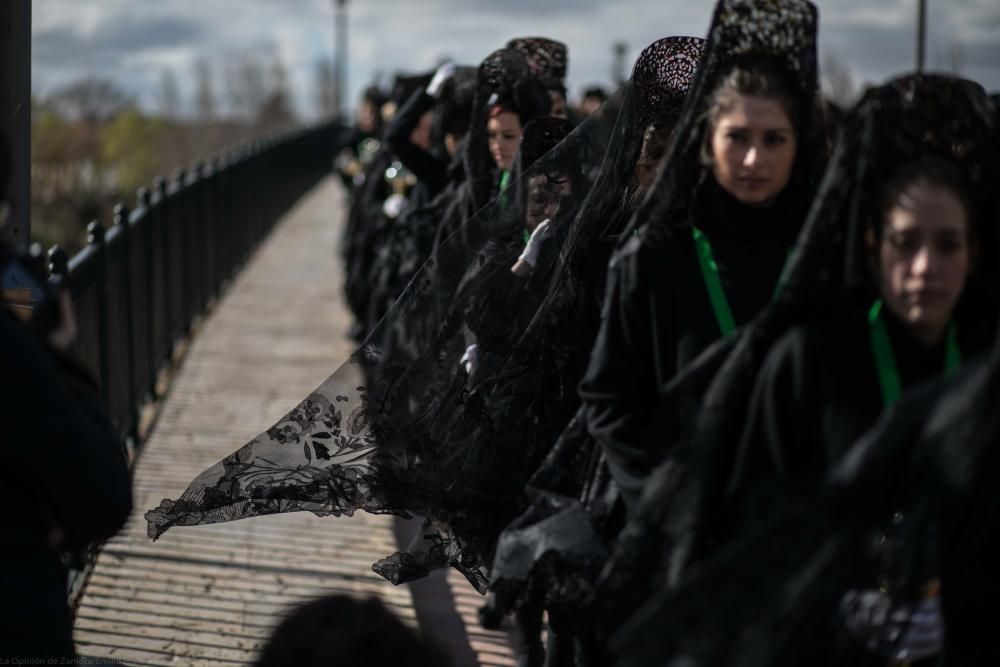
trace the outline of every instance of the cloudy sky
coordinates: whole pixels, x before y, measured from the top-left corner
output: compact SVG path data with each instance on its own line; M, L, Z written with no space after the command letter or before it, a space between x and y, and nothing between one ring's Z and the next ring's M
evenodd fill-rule
M189 101L195 62L202 58L215 65L221 83L222 66L246 53L277 54L286 64L300 109L305 115L314 112L313 82L316 60L330 56L333 46L333 12L330 0L33 0L33 86L41 94L74 79L93 75L114 79L149 108L156 109L164 69L174 70ZM629 65L643 47L658 38L675 34L704 35L714 3L708 0L354 0L350 2L350 88L353 95L378 72L428 69L445 56L472 65L512 36L543 35L562 40L570 46L570 90L610 81L612 65L611 44L619 40L629 46ZM833 54L860 81L878 81L913 67L916 0L815 0L820 9L821 54ZM1000 90L1000 3L996 0L929 0L928 65L935 70L957 71L984 84L989 90Z

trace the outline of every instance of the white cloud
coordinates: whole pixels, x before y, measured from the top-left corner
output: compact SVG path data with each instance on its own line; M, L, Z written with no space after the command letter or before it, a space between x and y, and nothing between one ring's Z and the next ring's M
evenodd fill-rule
M163 67L175 68L184 93L190 95L193 62L203 57L221 71L225 63L249 51L278 52L286 64L301 107L311 109L313 70L317 58L329 57L333 47L332 0L157 0L35 0L34 7L35 88L44 91L85 74L114 78L152 107ZM636 0L616 2L589 0L355 0L350 3L350 83L352 99L376 72L429 70L444 55L472 65L515 35L544 35L565 41L571 47L569 89L610 80L613 42L628 43L628 66L645 45L663 36L677 34L704 35L714 4L705 0ZM818 0L821 16L821 52L834 51L859 79L876 81L913 67L915 0ZM990 63L1000 41L1000 5L994 0L953 0L931 3L929 53L932 65L944 68L955 55L954 43L963 45L963 74L975 77L991 89L1000 88L1000 57Z

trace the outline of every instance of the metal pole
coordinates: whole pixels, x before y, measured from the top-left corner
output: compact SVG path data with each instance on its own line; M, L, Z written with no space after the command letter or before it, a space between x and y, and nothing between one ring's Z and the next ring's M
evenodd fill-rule
M619 86L623 85L627 78L626 65L626 57L628 49L628 45L623 42L617 42L612 45L613 53L612 76L615 85Z
M918 0L918 14L917 37L917 58L916 69L918 73L923 73L925 64L926 28L926 0Z
M31 87L31 0L4 0L0 5L0 129L9 145L11 170L6 199L10 207L8 221L0 229L0 235L18 251L25 252L30 242Z
M348 89L347 83L348 75L348 29L347 0L333 0L335 4L335 106L336 116L341 117L345 110L346 96Z

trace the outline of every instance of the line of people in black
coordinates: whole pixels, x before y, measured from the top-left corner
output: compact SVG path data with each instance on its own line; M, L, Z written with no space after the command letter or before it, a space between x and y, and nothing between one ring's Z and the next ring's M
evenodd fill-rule
M1000 657L988 629L999 580L990 566L998 550L997 500L989 488L998 435L992 402L998 378L1000 132L996 102L977 83L946 75L904 74L867 90L854 107L839 113L820 96L817 51L818 11L808 0L718 0L706 38L667 37L643 50L625 86L577 124L556 115L565 104L566 46L543 38L516 39L474 68L444 67L396 99L402 107L381 136L352 192L345 244L348 300L358 319L359 349L325 383L273 426L146 515L153 539L172 527L301 510L340 517L357 510L422 516L425 527L410 546L373 566L397 584L451 565L488 597L481 617L488 626L513 612L521 629L523 665L987 665ZM405 204L389 192L402 170L416 177Z

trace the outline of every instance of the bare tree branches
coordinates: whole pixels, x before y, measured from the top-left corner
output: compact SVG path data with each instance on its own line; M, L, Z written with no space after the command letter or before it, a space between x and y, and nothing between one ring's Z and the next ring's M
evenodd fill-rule
M126 109L134 105L134 99L110 80L95 78L85 78L69 84L53 93L48 102L62 115L70 119L82 121L93 127L107 122Z

